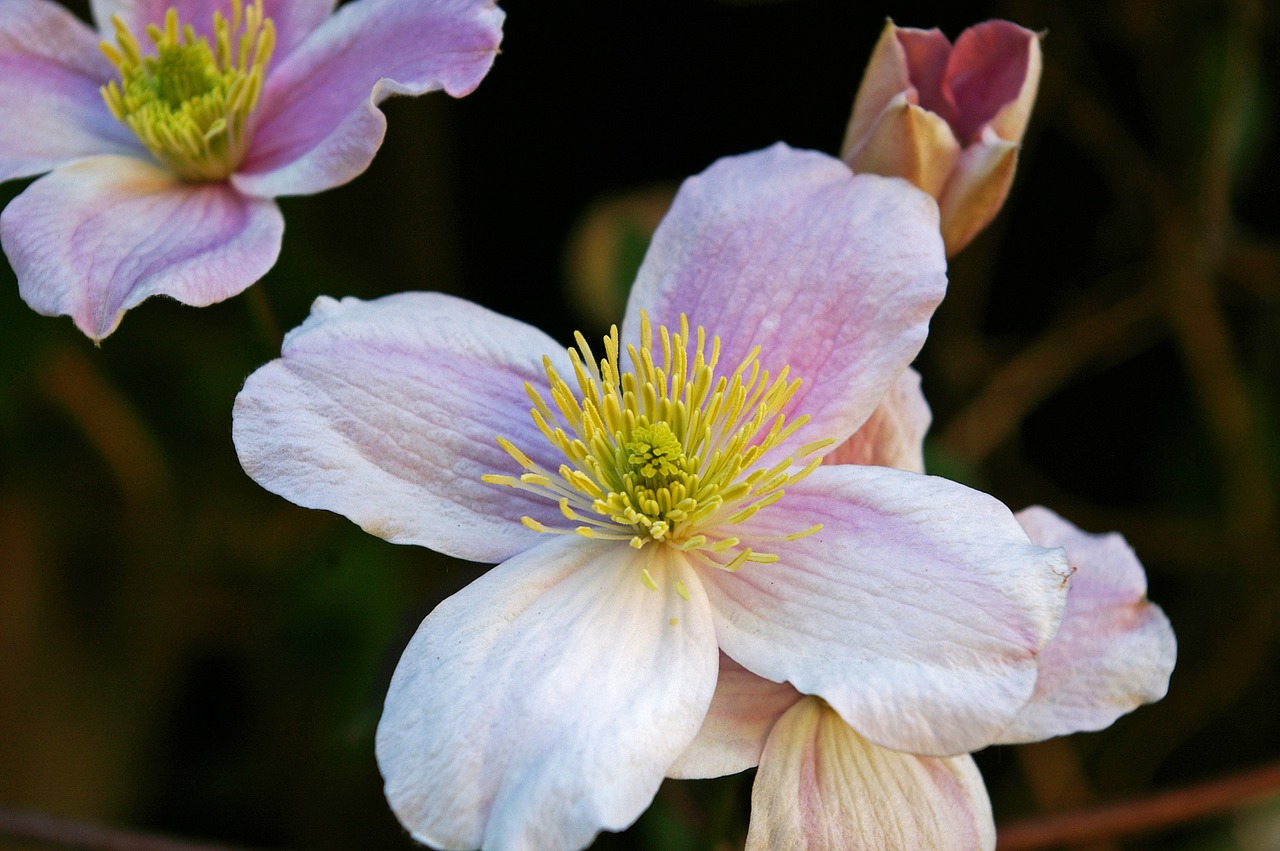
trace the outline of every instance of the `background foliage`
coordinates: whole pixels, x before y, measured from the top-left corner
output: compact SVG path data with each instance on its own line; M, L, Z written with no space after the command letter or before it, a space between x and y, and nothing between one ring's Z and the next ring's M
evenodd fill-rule
M420 618L484 568L372 539L338 516L300 509L263 491L240 471L230 440L231 403L246 375L278 352L278 333L299 323L316 294L372 297L413 288L452 291L539 325L566 341L574 328L602 334L673 186L719 157L775 142L837 151L860 72L887 13L904 26L940 26L950 35L991 16L1046 30L1044 79L1012 198L992 228L952 263L950 292L918 364L936 416L929 449L932 470L986 489L1016 508L1043 502L1090 531L1121 530L1135 547L1179 636L1180 658L1168 698L1099 733L980 754L1000 821L1197 782L1280 759L1276 628L1280 598L1280 234L1277 156L1278 8L1255 0L1095 0L863 4L840 0L509 3L504 51L477 93L457 103L442 95L390 102L388 140L369 172L345 188L283 202L288 224L280 264L249 294L201 311L158 300L143 304L97 350L64 319L39 318L21 302L7 264L0 269L0 805L269 849L411 848L382 800L371 740L394 661ZM743 837L750 775L703 783L669 785L632 832L600 838L598 848L732 848ZM1101 848L1266 849L1280 847L1280 798L1232 814ZM0 186L6 203L23 185Z

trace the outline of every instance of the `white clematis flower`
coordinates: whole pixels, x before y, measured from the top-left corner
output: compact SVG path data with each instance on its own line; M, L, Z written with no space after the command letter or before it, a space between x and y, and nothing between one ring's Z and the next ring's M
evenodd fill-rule
M253 374L235 403L234 437L243 467L257 482L299 504L341 512L375 535L499 566L430 613L400 659L377 735L377 753L391 806L416 839L441 848L581 848L601 830L625 829L643 811L704 720L715 687L721 650L754 674L819 694L879 746L939 755L964 753L1008 727L1035 690L1037 655L1057 630L1069 569L1060 550L1036 547L1003 504L955 483L891 469L819 465L820 458L858 429L918 352L945 286L943 249L933 200L899 180L857 175L834 157L778 147L722 161L685 183L649 248L621 326L593 353L583 337L569 353L529 326L444 294L410 293L370 301L318 299L311 317L285 340L282 357Z

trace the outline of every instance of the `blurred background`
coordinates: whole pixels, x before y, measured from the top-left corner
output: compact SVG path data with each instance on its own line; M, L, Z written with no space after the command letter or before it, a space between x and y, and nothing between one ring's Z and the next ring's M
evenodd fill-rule
M448 290L543 327L559 339L604 333L677 182L721 157L776 142L837 152L861 72L887 14L902 26L940 27L953 38L968 25L997 16L1046 32L1044 77L1011 198L993 226L952 262L950 290L917 365L936 416L928 451L931 470L991 492L1014 508L1044 503L1089 531L1122 531L1147 565L1151 597L1168 612L1181 652L1167 698L1097 733L978 754L999 822L1144 796L1272 765L1280 758L1280 499L1280 146L1277 139L1280 8L1251 0L1129 0L853 3L842 0L509 3L504 49L480 89L460 102L440 94L388 102L388 138L370 171L349 185L315 197L284 199L287 229L280 263L248 294L200 311L157 299L142 304L98 350L65 319L40 318L22 303L6 261L0 269L0 806L261 849L412 848L383 801L371 741L394 662L423 615L485 568L382 542L335 515L300 509L262 490L241 472L230 440L231 402L249 372L278 353L279 333L300 323L315 295L372 297L409 289ZM709 782L670 784L628 833L600 837L598 849L735 849L744 838L751 773ZM1262 797L1221 815L1087 849L1280 849L1280 797ZM0 186L0 203L22 191L22 182ZM38 847L0 836L0 849Z

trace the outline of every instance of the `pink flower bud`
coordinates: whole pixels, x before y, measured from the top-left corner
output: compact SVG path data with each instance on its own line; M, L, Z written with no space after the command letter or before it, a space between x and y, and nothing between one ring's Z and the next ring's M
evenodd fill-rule
M991 221L1007 196L1016 166L1018 147L1036 96L1042 63L1038 34L1006 21L992 20L967 29L953 46L939 30L900 28L888 22L874 50L857 94L841 155L855 171L904 177L939 201L942 230L949 256L954 255Z

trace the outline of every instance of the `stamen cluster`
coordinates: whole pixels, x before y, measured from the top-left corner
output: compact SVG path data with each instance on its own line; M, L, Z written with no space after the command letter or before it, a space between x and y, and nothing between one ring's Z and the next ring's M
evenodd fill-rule
M551 403L529 383L525 387L534 405L530 416L543 434L567 459L553 474L502 437L498 442L526 471L520 476L486 475L484 481L524 489L558 501L563 517L578 525L570 529L551 528L527 516L521 521L535 531L628 541L635 549L659 541L726 570L736 570L746 562L776 562L776 554L757 551L751 544L765 540L793 540L819 531L818 525L780 537L748 536L731 529L782 498L785 486L809 475L822 459L814 454L834 441L818 440L764 466L765 455L788 439L809 420L805 415L788 420L783 410L801 384L784 366L775 377L760 367L758 346L728 375L716 375L721 341L713 337L708 351L705 329L698 327L692 350L687 317L682 316L678 333L658 326L661 363L655 360L653 330L648 317L642 314L639 346L625 346L631 370L622 372L622 352L616 325L604 340L605 357L596 361L584 336L576 334L577 347L569 349L576 390L544 359Z
M114 116L129 127L156 158L182 178L193 183L225 179L242 162L251 133L250 120L259 100L267 67L275 44L274 23L263 14L262 0L255 0L246 7L241 0L231 0L230 20L217 11L213 16L213 45L204 36L197 36L191 24L180 25L175 8L166 11L163 28L151 23L145 31L155 47L154 55L143 55L140 44L118 16L112 16L118 48L103 41L102 50L121 74L120 83L111 82L102 88L102 96Z

